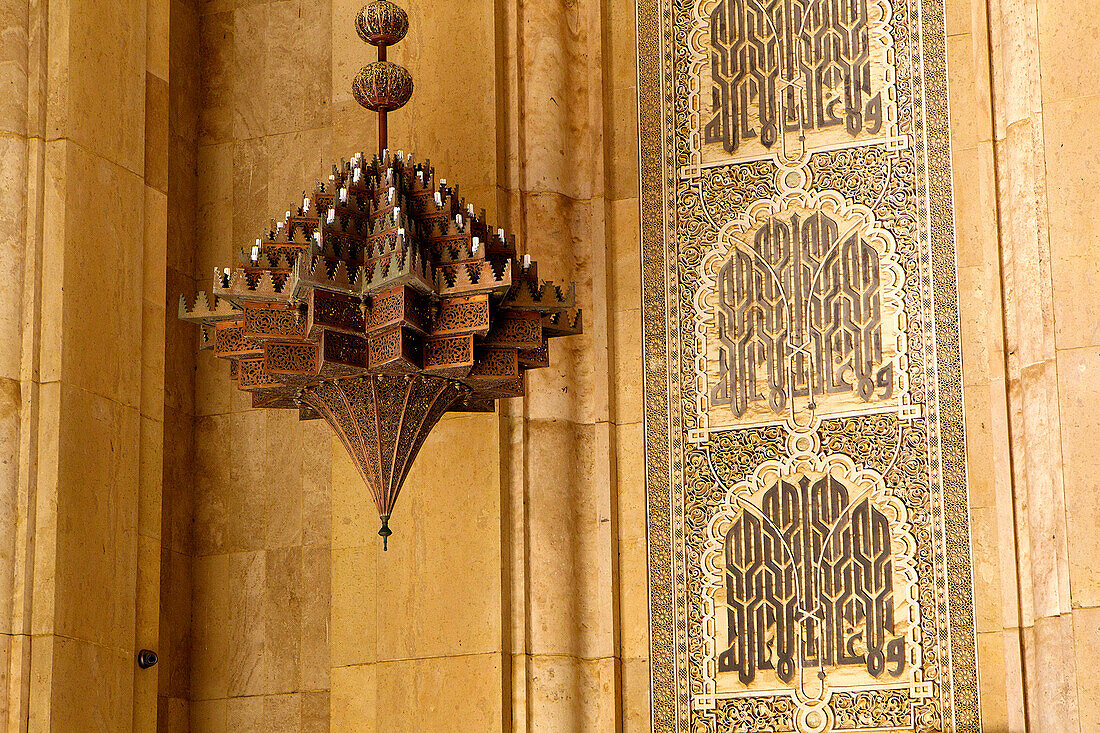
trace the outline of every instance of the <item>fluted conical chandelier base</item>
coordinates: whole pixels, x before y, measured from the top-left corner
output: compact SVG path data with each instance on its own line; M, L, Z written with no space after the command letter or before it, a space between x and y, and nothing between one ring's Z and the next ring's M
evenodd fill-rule
M307 386L301 393L299 399L317 410L334 429L347 449L372 494L382 522L379 533L387 546L390 532L388 521L395 502L411 465L428 434L445 412L469 390L460 383L446 378L418 374L401 376L372 375L334 379Z

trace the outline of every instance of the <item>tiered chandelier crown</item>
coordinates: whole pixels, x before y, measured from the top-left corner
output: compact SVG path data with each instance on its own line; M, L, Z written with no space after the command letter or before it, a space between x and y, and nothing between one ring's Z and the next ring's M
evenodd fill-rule
M387 545L391 512L411 464L431 429L446 412L492 412L496 398L523 396L526 370L549 366L548 339L582 331L572 283L567 288L538 280L537 264L517 251L514 237L494 228L443 179L437 182L433 166L387 150L386 114L408 102L413 86L408 70L385 60L385 47L402 39L409 28L406 13L388 0L365 5L355 20L360 37L379 47L379 60L363 68L352 83L357 101L379 114L379 153L368 159L361 153L333 167L332 173L249 248L240 251L236 267L215 270L211 295L200 292L192 304L180 297L179 318L202 324L202 346L229 361L230 377L251 394L253 407L296 409L301 419L323 418L335 429L372 493L382 522L379 532Z

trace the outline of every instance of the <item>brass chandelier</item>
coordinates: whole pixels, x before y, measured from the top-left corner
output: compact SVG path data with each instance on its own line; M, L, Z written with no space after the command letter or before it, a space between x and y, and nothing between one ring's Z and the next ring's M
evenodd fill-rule
M492 412L496 399L524 395L526 370L549 366L548 338L581 333L581 313L575 306L575 288L540 282L531 256L517 254L515 238L493 227L444 180L437 181L431 165L388 150L387 113L406 105L414 88L409 70L386 60L386 48L404 38L409 26L407 13L387 0L375 0L364 7L355 18L359 37L378 48L378 61L365 66L354 79L353 92L360 105L378 113L378 153L369 159L361 153L333 167L331 175L238 256L237 267L215 270L211 294L200 292L191 305L181 296L179 318L201 324L201 347L228 361L231 379L252 395L252 407L297 409L300 419L325 418L343 442L373 496L380 518L384 549L391 534L389 520L401 487L426 436L446 412Z

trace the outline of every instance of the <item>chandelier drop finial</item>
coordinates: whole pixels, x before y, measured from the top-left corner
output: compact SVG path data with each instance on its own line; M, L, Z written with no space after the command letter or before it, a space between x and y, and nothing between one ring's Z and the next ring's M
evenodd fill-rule
M378 60L363 67L353 81L353 94L360 105L378 114L378 148L380 156L388 147L388 112L403 107L410 99L414 86L410 72L404 67L387 61L387 47L401 41L409 30L408 16L404 10L388 0L374 0L360 10L356 18L357 33L363 41L378 48Z

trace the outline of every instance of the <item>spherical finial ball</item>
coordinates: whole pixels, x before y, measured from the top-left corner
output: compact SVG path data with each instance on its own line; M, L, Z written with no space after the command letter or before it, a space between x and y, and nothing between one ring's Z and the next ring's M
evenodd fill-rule
M360 70L353 81L353 94L361 106L373 111L392 111L404 106L409 100L413 91L413 80L408 70L401 66L385 61L380 61L369 64Z
M409 28L408 16L404 10L388 0L374 0L360 10L356 17L356 25L358 34L362 40L376 46L391 45L397 43L405 37Z

